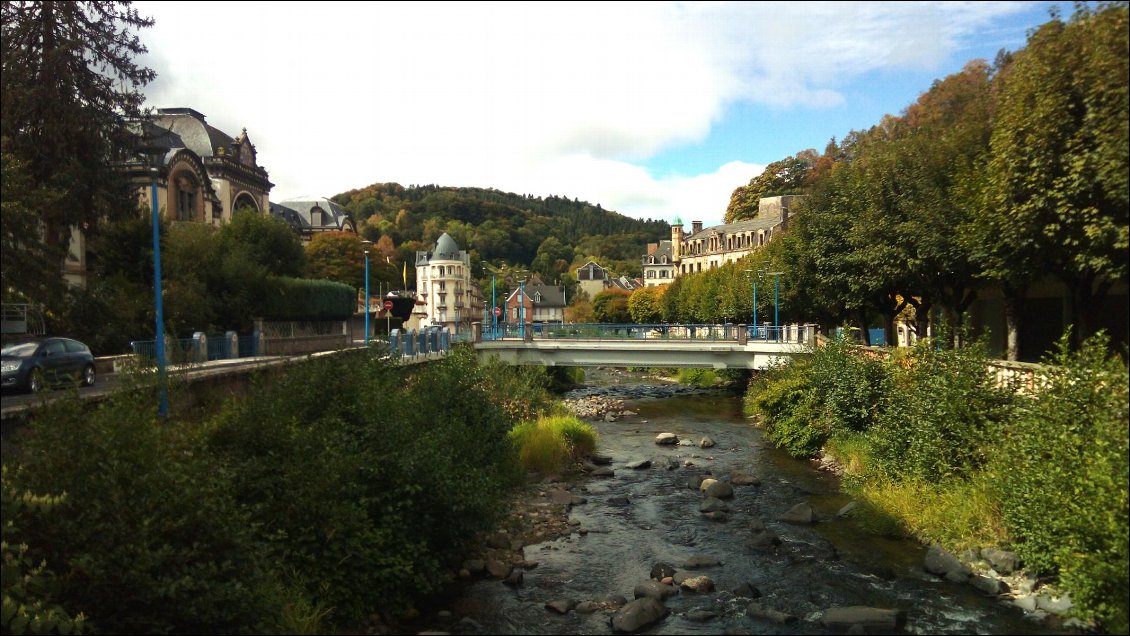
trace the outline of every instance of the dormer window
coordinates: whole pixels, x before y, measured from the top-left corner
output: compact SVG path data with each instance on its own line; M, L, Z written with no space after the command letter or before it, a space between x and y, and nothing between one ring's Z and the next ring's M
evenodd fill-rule
M540 292L535 292L534 298L534 302L539 304L542 300L542 298Z

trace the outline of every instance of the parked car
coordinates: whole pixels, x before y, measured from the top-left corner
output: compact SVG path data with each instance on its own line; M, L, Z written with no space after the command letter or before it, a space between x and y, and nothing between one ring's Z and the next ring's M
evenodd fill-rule
M91 387L95 382L95 367L94 358L88 346L76 340L58 337L50 337L4 346L0 352L2 363L2 385L3 390L22 389L37 393L49 386L80 383Z

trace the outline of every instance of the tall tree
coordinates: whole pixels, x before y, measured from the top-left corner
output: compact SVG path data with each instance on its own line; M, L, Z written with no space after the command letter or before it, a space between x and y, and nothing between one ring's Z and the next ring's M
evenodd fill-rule
M133 138L126 121L139 115L144 98L139 89L155 78L155 71L135 64L134 58L147 51L133 31L153 25L152 19L141 17L129 2L95 2L15 1L2 4L0 119L7 151L25 164L30 189L45 196L26 202L40 219L46 248L62 261L73 228L92 230L101 219L137 212L134 195L119 168L133 148ZM18 287L24 284L18 277L10 282Z
M819 157L815 150L809 149L800 152L793 156L769 164L761 174L753 178L749 183L734 190L723 221L730 223L755 217L758 211L760 198L765 197L792 194L800 194L809 181L809 176Z
M1005 285L1012 316L1028 285L1051 271L1061 276L1072 294L1073 339L1076 344L1095 327L1101 300L1113 283L1128 280L1128 181L1130 146L1128 131L1128 66L1130 59L1127 4L1121 1L1091 9L1081 3L1069 23L1054 18L1031 35L1025 49L1017 53L1004 73L999 116L993 130L979 245L988 266L986 273ZM1015 322L1010 323L1009 357L1016 356Z

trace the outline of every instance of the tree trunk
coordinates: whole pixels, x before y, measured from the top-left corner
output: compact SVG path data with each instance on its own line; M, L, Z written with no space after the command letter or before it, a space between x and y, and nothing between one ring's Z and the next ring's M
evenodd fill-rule
M1024 289L1016 289L1005 283L1004 288L1004 300L1006 331L1006 360L1011 361L1018 361L1019 347L1019 326L1020 304L1024 295Z

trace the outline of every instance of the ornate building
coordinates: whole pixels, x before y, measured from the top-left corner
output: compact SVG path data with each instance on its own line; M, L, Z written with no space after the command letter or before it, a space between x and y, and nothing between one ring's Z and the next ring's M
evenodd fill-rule
M256 150L245 129L235 138L207 124L204 115L189 107L158 109L154 116L134 124L142 140L137 155L123 167L139 194L141 204L147 212L151 209L153 186L156 182L158 210L171 222L192 222L219 225L230 220L235 211L244 209L266 214L269 207L269 193L272 187L266 169L258 164ZM80 229L74 229L64 268L64 277L72 285L85 286L87 273L86 238Z
M419 318L420 327L435 326L447 327L453 334L469 330L471 321L481 319L482 305L481 297L471 277L470 255L461 249L450 235L442 233L431 251L416 251L416 291L418 302L414 316Z
M760 200L758 213L753 219L704 228L701 221L694 221L690 233L686 232L680 221L672 226L672 240L648 245L648 254L643 257L644 275L644 285L651 286L672 282L676 276L709 270L738 260L767 243L787 229L791 209L801 198L798 194L773 197L764 197Z
M285 200L280 203L270 202L270 214L287 222L298 235L304 243L309 242L314 235L324 232L347 232L356 234L355 224L351 216L344 208L329 199L316 197L300 197Z
M140 185L148 186L152 180L153 159L157 158L158 206L170 221L200 222L218 225L230 220L235 210L246 209L265 214L269 209L269 192L273 185L269 180L267 170L257 163L257 152L245 129L235 138L207 124L204 115L190 108L167 108L158 110L156 115L145 124L149 164L132 164L133 172ZM145 187L143 196L147 205L150 189Z

